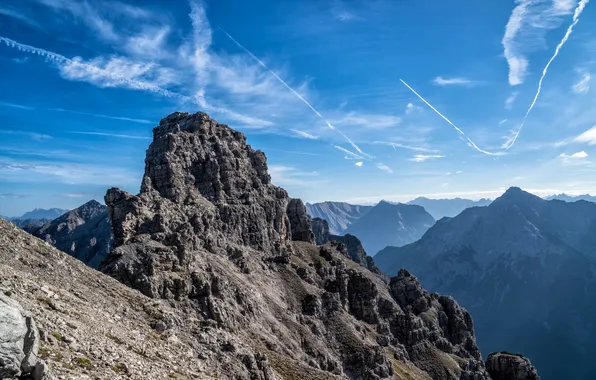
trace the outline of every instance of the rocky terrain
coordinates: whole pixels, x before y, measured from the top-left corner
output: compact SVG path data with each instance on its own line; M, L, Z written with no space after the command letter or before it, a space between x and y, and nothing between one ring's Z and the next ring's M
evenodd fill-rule
M264 154L247 145L244 135L212 120L205 114L175 113L162 120L148 149L140 195L134 195L112 188L106 195L116 246L101 270L153 299L161 299L203 320L206 333L217 349L205 354L220 364L220 374L236 373L236 378L267 379L274 377L324 379L339 377L358 379L398 378L426 379L487 379L488 375L475 344L471 317L451 298L428 294L408 272L401 272L389 282L345 257L345 253L330 243L317 248L305 206L271 183Z
M94 200L92 200L79 207L68 212L56 219L39 227L29 226L23 228L28 232L51 244L60 250L82 261L92 267L97 268L111 250L112 239L108 216L107 207Z
M402 204L393 204L382 200L363 216L359 218L347 227L346 233L356 236L360 239L365 249L373 256L382 249L388 246L402 246L413 242L421 238L424 234L435 222L434 218L421 206Z
M518 354L512 354L505 352L500 352L489 355L486 362L487 366L487 370L491 376L493 380L517 380L521 379L532 380L541 380L537 372L528 359Z
M467 208L486 206L490 204L492 200L483 198L476 201L468 199L457 198L449 199L431 199L424 197L419 197L406 203L408 204L423 206L427 212L432 215L435 220L438 220L444 217L453 217L457 215Z
M345 233L349 225L372 209L373 206L354 205L343 202L336 202L326 201L328 202L312 203L314 204L307 203L306 207L308 215L314 218L319 218L327 221L329 225L329 231L335 235L341 235Z
M336 379L481 380L490 378L475 342L474 327L470 314L451 297L425 291L416 278L404 269L390 279L375 272L356 237L346 237L344 242L332 240L324 225L315 232L302 202L271 183L264 154L251 148L241 134L203 114L175 113L162 120L154 132L154 141L148 149L140 195L132 195L114 188L105 194L115 247L100 268L103 274L8 223L0 220L0 290L4 295L1 301L10 304L17 321L34 321L36 328L21 329L12 350L0 344L0 359L10 358L15 376L38 378L28 365L41 368L46 379L246 379L255 380L292 379ZM33 350L25 337L38 331L36 360L27 360ZM0 332L12 323L0 313ZM495 377L515 364L496 366Z
M430 290L453 296L470 311L476 322L476 332L479 346L485 352L508 350L520 352L529 357L539 370L543 380L556 380L566 378L590 380L596 372L596 364L588 358L596 350L596 326L593 321L596 310L596 303L590 295L596 293L596 204L584 201L569 203L557 200L548 201L516 188L511 188L488 206L470 208L453 218L440 219L418 242L399 248L388 247L375 256L375 263L391 276L404 267L419 277L422 284Z

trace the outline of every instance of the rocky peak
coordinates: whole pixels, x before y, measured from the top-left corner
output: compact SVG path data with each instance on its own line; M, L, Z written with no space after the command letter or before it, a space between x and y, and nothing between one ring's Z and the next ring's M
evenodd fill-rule
M130 243L138 243L137 247L146 254L149 240L171 251L175 266L185 267L193 258L187 253L202 249L215 253L231 254L247 247L269 254L278 255L289 250L288 243L294 240L313 242L313 236L304 204L298 199L290 199L286 191L270 183L265 154L251 148L243 134L213 120L205 113L190 114L177 112L161 120L160 125L153 130L154 138L146 154L145 171L140 194L135 196L118 189L108 189L105 199L108 206L116 247ZM112 274L124 269L115 262L103 269ZM124 253L116 248L115 258ZM130 274L119 273L126 277Z
M522 355L516 354L512 354L504 352L493 353L488 356L486 363L486 367L492 379L493 380L541 380L537 372L528 359Z
M260 151L256 151L246 144L246 139L243 134L213 120L206 114L201 112L194 114L176 112L161 120L160 125L153 130L154 139L147 152L145 163L145 172L141 192L146 193L156 190L164 198L177 202L200 195L211 202L223 202L231 204L248 204L259 196L270 196L277 199L287 198L287 193L282 189L272 186L268 172L265 154Z
M539 197L533 194L527 192L518 187L511 187L498 198L493 201L491 205L498 206L508 205L529 204L542 204L546 202L546 201Z

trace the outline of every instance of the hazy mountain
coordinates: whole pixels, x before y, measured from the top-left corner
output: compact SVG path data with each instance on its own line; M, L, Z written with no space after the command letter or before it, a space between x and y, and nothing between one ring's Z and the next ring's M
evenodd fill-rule
M331 234L340 235L344 233L349 225L372 209L373 206L354 205L343 202L336 202L326 201L328 202L314 203L315 204L306 203L307 213L314 218L320 218L327 221L329 225L329 231Z
M82 261L92 267L97 268L102 260L107 256L111 247L111 234L107 211L107 207L94 200L92 200L77 208L70 211L39 228L24 228L30 233L46 241L62 251Z
M373 257L379 251L387 246L399 246L411 243L418 239L433 225L435 221L431 215L421 206L404 204L393 204L382 200L363 216L356 220L347 228L346 232L359 238L366 251Z
M431 199L424 197L419 197L406 203L421 206L425 208L427 212L433 216L437 221L443 217L452 217L457 215L465 209L470 207L481 206L485 206L491 203L491 199L481 199L476 201L468 199L457 198L451 199Z
M452 295L470 311L476 322L475 329L481 351L487 352L511 349L515 352L524 352L540 370L543 380L571 379L578 380L591 380L596 372L596 363L592 359L596 351L596 300L593 296L596 292L596 204L584 201L569 203L557 200L547 201L517 188L512 188L488 206L468 208L456 217L440 219L418 242L402 247L389 247L376 254L375 263L388 274L394 275L400 267L410 270L430 290Z
M21 216L12 219L18 219L22 220L29 219L48 219L52 220L58 218L70 210L55 208L45 209L39 208L35 208L34 210L27 212Z
M554 195L544 198L548 200L558 199L556 200L561 200L567 202L573 202L581 200L592 202L596 202L596 196L592 196L588 194L580 195L575 195L560 194L556 195Z
M11 222L21 228L27 231L27 232L31 232L47 223L51 223L51 219L12 219Z

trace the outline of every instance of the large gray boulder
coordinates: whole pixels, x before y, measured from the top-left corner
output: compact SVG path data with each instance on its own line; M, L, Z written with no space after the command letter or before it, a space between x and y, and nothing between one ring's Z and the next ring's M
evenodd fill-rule
M486 368L493 380L541 380L537 372L528 359L522 355L503 352L489 354L486 363Z
M44 363L38 358L39 340L39 334L32 317L26 314L18 302L6 296L0 294L0 379L14 378L26 375L35 380L50 380L50 376Z

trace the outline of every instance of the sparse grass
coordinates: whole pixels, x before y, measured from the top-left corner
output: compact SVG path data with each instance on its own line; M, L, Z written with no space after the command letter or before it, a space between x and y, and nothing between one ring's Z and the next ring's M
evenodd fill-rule
M118 374L128 374L128 370L127 366L123 363L116 363L112 368L113 371Z
M62 336L59 331L54 331L52 334L53 337L60 342L62 342Z
M106 337L110 339L116 343L120 345L123 345L124 343L125 342L118 337L110 333L108 333L107 332Z
M11 297L13 293L11 290L8 290L3 293L8 297Z
M91 369L91 360L87 357L78 357L75 361L75 363L80 367L89 370Z

